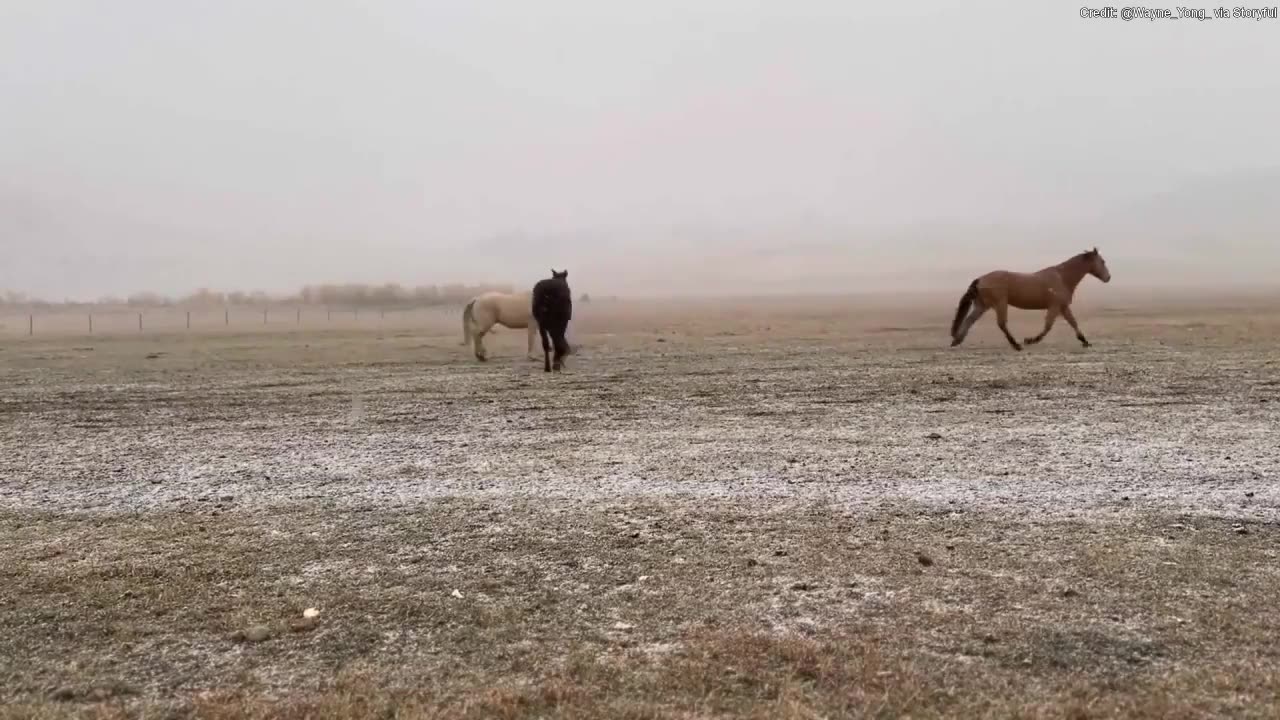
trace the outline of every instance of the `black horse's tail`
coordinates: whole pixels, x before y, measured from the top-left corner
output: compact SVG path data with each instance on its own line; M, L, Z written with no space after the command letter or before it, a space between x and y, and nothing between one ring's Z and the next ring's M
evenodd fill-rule
M951 328L951 334L954 339L964 318L978 293L977 283L979 282L975 278L970 284L960 300L956 312Z

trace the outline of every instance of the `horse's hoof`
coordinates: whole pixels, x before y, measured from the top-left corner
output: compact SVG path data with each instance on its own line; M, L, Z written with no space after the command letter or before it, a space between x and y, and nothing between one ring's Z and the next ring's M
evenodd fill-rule
M952 342L950 344L951 348L957 346L961 344L962 340L961 338L953 338Z

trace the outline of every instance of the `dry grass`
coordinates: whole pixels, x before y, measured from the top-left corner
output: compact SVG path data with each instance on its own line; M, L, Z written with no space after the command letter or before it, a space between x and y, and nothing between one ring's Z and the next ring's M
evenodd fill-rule
M1005 351L992 327L961 354L936 350L938 319L909 313L839 314L834 308L754 307L682 317L657 308L587 316L579 331L587 349L562 377L547 378L520 359L523 337L514 332L491 345L511 356L483 366L468 359L451 336L357 333L39 341L7 345L0 379L9 390L0 417L0 717L406 718L1271 717L1280 712L1280 665L1269 630L1280 606L1275 447L1277 322L1271 308L1205 310L1194 316L1124 308L1081 316L1096 351L1076 351L1068 334L1019 357ZM298 623L306 607L322 610L314 628Z
M326 512L296 508L244 517L222 513L97 518L3 517L5 585L12 589L0 615L6 693L36 715L178 710L201 717L671 717L992 716L1152 717L1273 714L1280 680L1270 628L1280 604L1274 527L1237 535L1229 522L1141 515L1126 522L1010 522L986 514L935 512L909 505L865 515L805 504L769 514L737 503L698 508L638 501L593 511L557 512L534 503L498 504L452 499L407 512ZM286 626L310 605L323 609L318 628L292 631ZM268 640L247 643L236 631L259 624L272 628Z

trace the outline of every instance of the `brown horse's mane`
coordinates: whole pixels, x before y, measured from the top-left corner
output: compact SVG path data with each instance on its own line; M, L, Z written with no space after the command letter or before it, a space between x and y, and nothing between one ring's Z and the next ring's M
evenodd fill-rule
M1072 291L1078 284L1090 271L1089 269L1093 261L1099 254L1096 249L1091 249L1076 254L1065 261L1054 266L1063 275L1063 279Z
M1063 267L1080 263L1091 262L1098 254L1097 250L1091 249L1076 254L1072 256L1060 264L1056 267Z

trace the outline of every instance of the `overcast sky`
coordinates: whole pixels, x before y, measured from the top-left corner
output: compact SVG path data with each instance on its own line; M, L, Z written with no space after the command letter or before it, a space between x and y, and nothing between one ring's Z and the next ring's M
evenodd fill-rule
M738 227L819 221L853 228L925 223L1068 221L1199 178L1280 165L1280 21L1081 20L1078 5L1052 2L910 2L703 0L484 2L480 0L350 1L0 0L0 286L59 297L148 289L175 292L199 286L288 288L309 281L533 280L553 265L579 269L572 279L604 285L607 262L583 259L574 233L603 237L667 227ZM697 261L697 238L648 248L683 263ZM551 237L539 251L505 263L501 244ZM456 252L478 242L485 253Z

